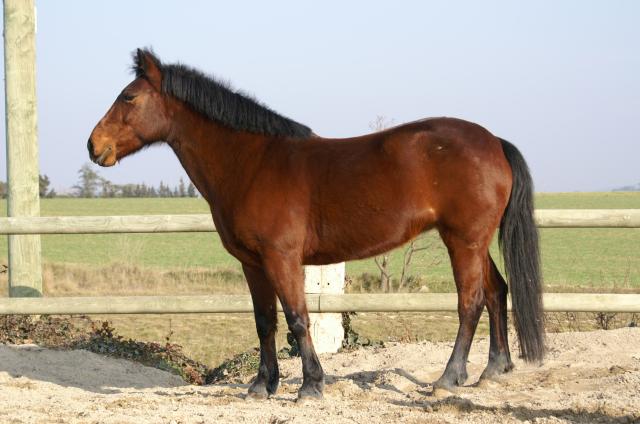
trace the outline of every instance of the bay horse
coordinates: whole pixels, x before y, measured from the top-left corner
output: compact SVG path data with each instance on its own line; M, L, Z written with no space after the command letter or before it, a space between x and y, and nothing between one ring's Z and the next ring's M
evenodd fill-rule
M488 363L481 378L490 378L513 369L507 338L507 286L489 253L489 245L497 228L512 298L514 321L522 356L526 361L541 362L545 351L537 229L534 224L532 180L526 162L516 147L476 124L453 118L428 118L364 136L342 139L322 138L303 125L285 117L232 87L183 64L165 64L149 49L139 49L133 54L135 79L125 87L91 133L87 146L91 160L102 166L109 166L153 143L164 142L172 148L194 185L207 201L224 248L240 261L251 293L260 348L260 363L257 376L248 390L248 398L266 398L275 393L280 382L275 343L277 298L282 304L288 327L297 340L302 360L303 381L297 399L322 398L324 373L313 346L304 292L303 266L335 263L374 256L399 246L425 231L436 228L448 250L458 295L459 328L451 357L434 387L451 389L467 380L466 362L479 317L486 305L490 322L490 346Z

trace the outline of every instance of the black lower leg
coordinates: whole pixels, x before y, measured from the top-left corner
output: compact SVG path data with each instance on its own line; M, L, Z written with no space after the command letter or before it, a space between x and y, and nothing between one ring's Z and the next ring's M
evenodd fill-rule
M277 319L276 298L274 290L261 269L247 266L242 266L252 295L256 328L260 343L260 362L257 375L248 392L251 398L266 398L277 391L279 381L279 372L276 353L275 337L277 329Z
M299 348L302 361L303 375L303 383L298 394L298 399L311 398L322 398L324 386L324 373L315 351L309 332L309 319L306 313L304 315L289 311L285 311L289 328L292 333L295 337Z
M249 392L253 397L264 398L276 393L279 383L279 369L277 361L275 339L276 327L264 317L258 317L256 314L256 325L260 341L260 362L256 378L250 387Z
M475 303L459 310L460 324L456 340L453 351L443 374L434 384L434 388L438 388L451 389L456 386L462 386L466 381L468 376L466 366L467 360L474 335L480 315L484 306L480 297Z
M490 327L490 343L489 358L487 366L480 378L490 378L508 372L514 368L510 356L507 331L507 286L497 269L491 260L491 279L489 287L485 289L485 295L487 307L489 313Z
M483 372L481 378L491 378L497 375L503 374L512 370L514 366L511 360L508 346L506 326L506 310L504 318L492 317L490 313L490 345L489 358L487 366ZM505 322L499 326L494 323L499 320Z
M497 332L493 327L495 326L491 325L490 332L490 348L487 366L483 372L481 378L490 378L511 371L514 366L511 360L508 348L506 349L502 349L498 341L499 335L495 334ZM506 333L501 338L506 341Z

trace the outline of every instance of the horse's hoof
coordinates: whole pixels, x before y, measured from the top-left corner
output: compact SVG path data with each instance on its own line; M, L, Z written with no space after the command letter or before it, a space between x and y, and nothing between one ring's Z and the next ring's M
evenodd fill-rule
M299 404L303 404L309 401L318 401L323 399L323 384L311 384L313 385L304 386L299 390L298 394L297 403Z
M480 381L486 380L495 381L501 381L503 376L514 368L514 364L509 361L504 361L493 365L495 364L489 364L482 373L480 377Z
M257 383L255 381L249 388L245 400L250 401L255 401L264 400L269 397L269 393L265 384L263 383Z
M437 389L442 389L453 393L458 387L463 386L467 379L468 378L466 372L462 372L458 374L450 372L449 373L445 372L437 381L433 383L434 390Z

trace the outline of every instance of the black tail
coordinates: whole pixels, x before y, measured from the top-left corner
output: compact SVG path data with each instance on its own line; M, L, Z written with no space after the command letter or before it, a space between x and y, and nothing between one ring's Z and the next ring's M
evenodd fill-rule
M545 352L544 337L544 323L542 303L542 278L540 270L538 235L534 220L533 197L533 182L527 165L522 155L514 145L500 138L504 153L512 169L513 181L510 198L500 224L499 243L504 258L505 268L511 290L512 307L515 325L523 358L530 362L542 360Z

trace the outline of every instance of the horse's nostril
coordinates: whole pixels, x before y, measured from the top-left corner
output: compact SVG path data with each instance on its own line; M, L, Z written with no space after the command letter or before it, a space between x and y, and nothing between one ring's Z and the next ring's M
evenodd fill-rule
M87 147L90 157L93 158L94 156L93 144L91 138L89 138L87 143Z

